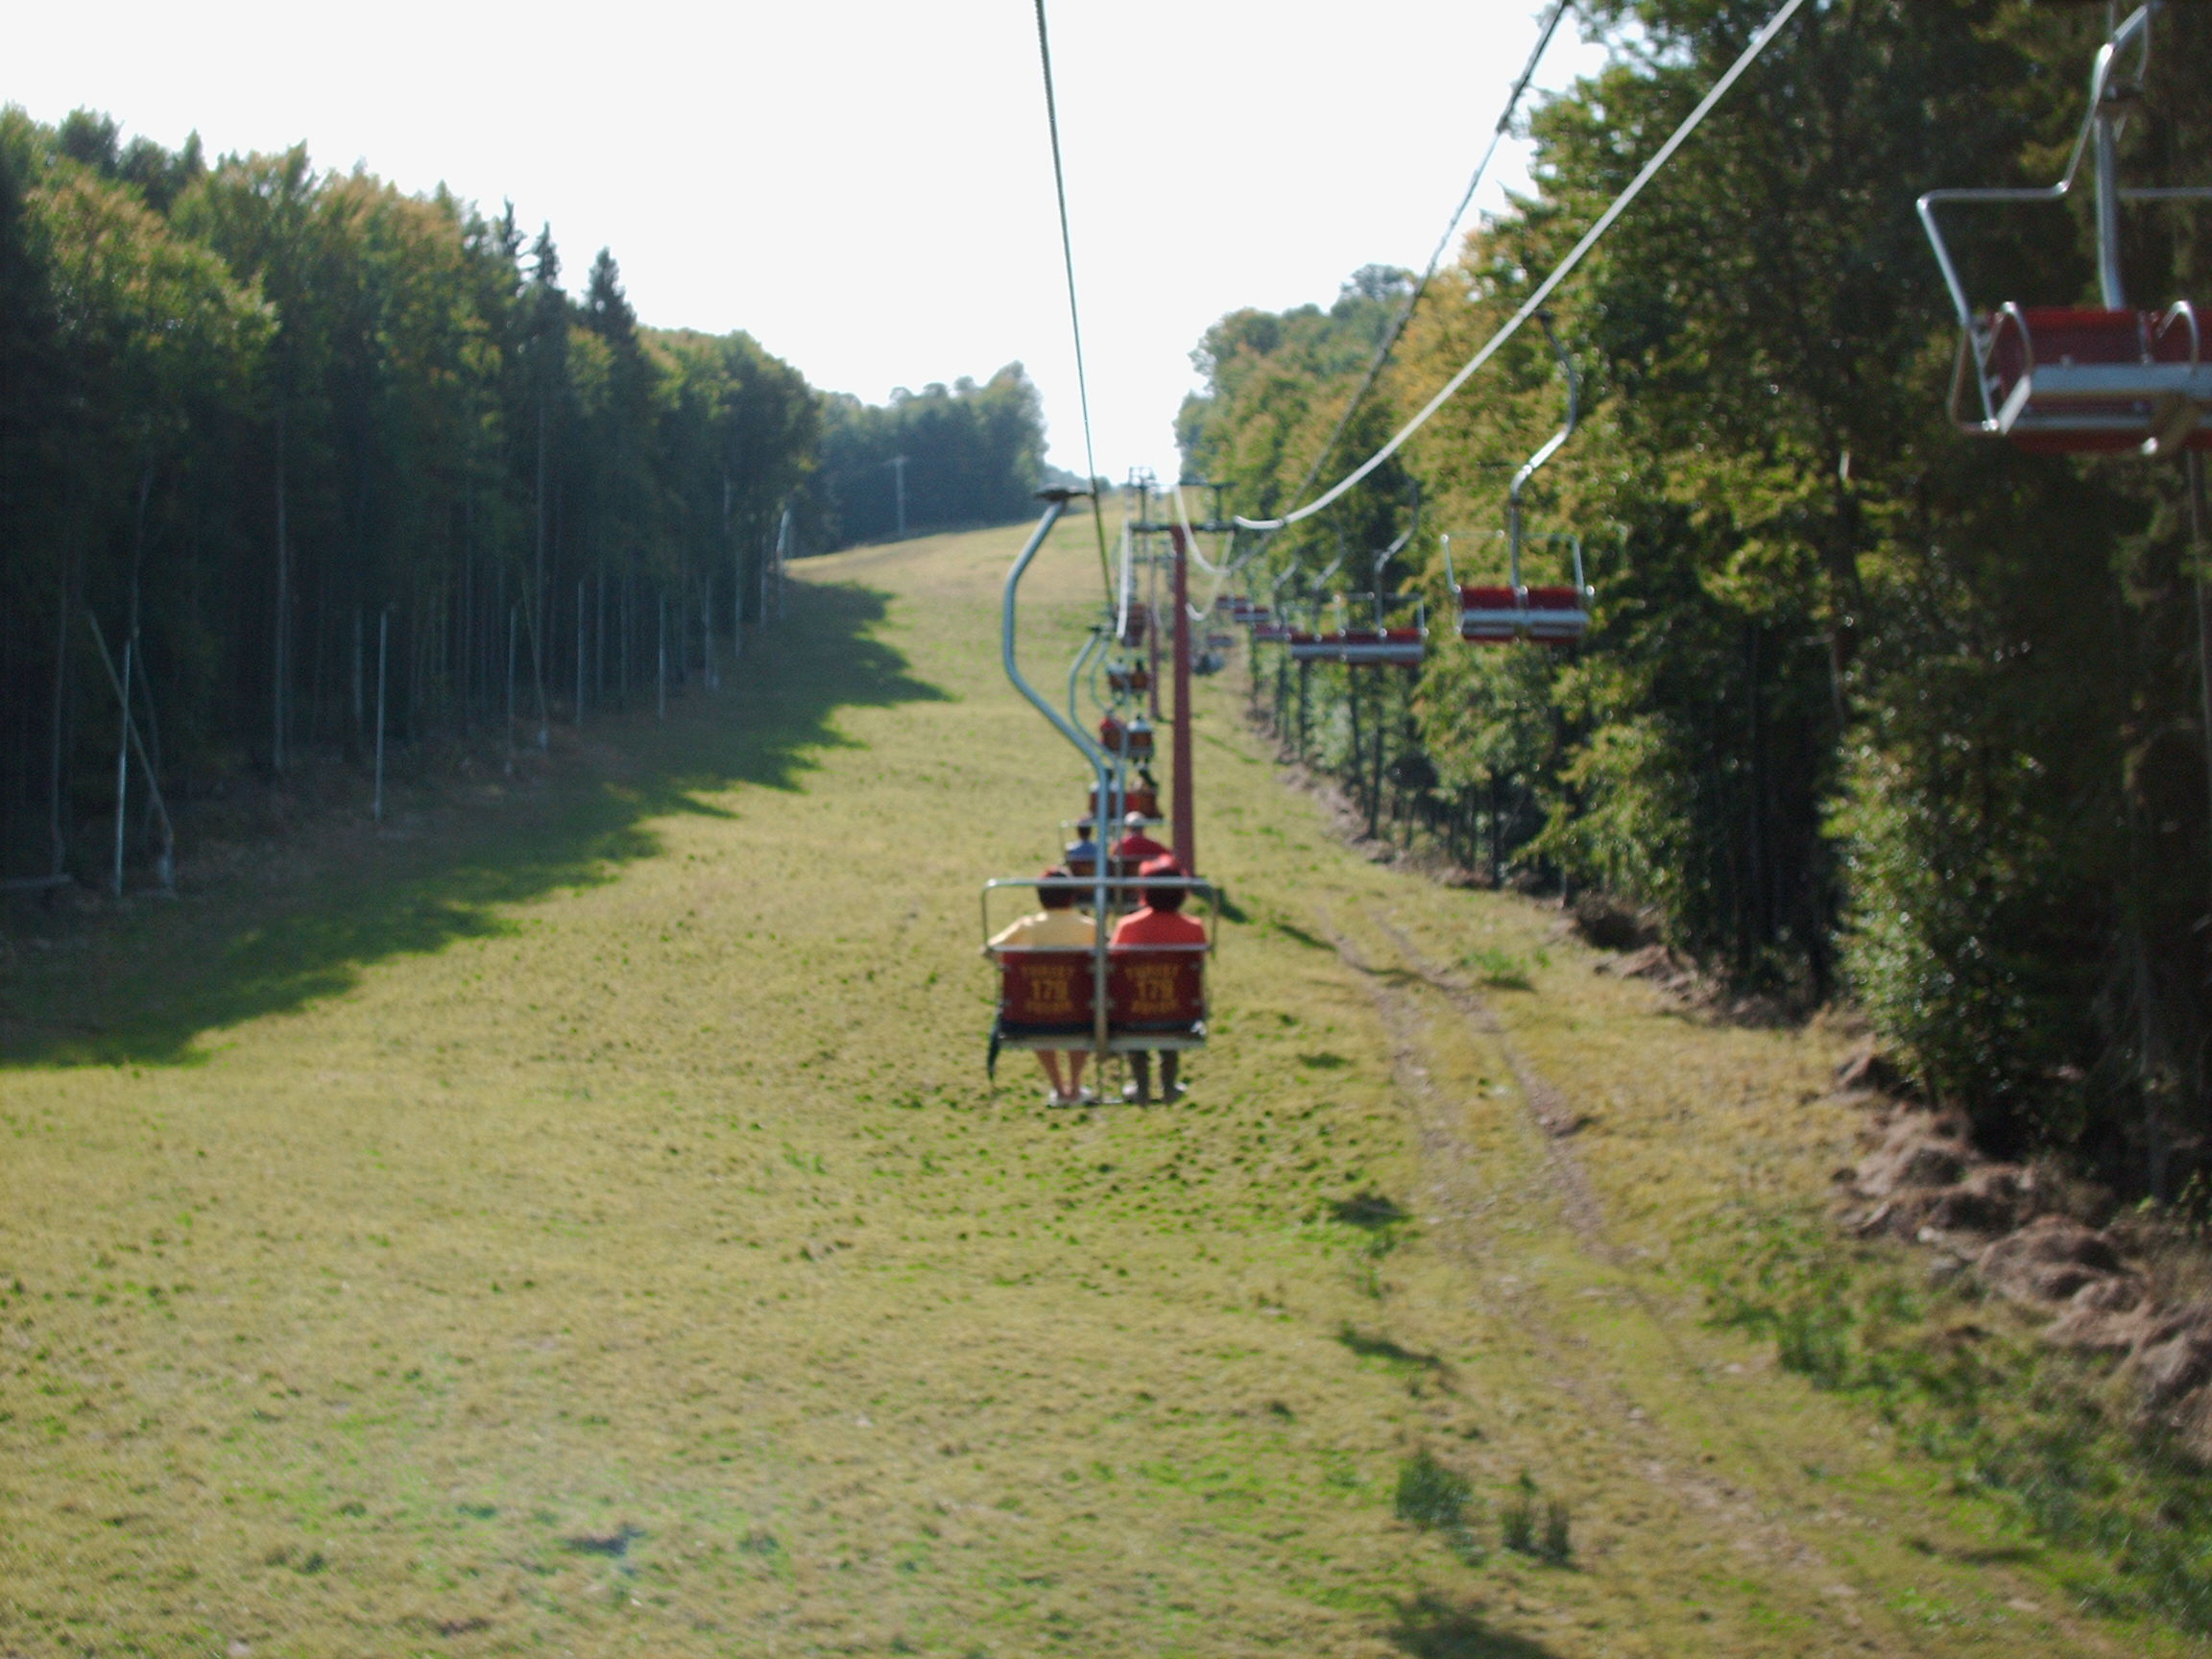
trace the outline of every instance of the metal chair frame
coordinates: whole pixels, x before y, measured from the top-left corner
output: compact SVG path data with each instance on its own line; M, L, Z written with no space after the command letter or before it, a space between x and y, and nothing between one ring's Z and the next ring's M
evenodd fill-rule
M1941 231L1936 208L1949 204L2052 204L2063 202L2073 190L2085 154L2090 156L2100 296L2106 313L2129 311L2120 260L2119 208L2128 202L2212 201L2212 186L2121 187L2117 180L2117 145L2128 104L2139 94L2151 53L2151 22L2163 0L2149 0L2117 26L2094 59L2086 114L2061 178L2048 187L1936 188L1918 197L1917 209L1961 328L1946 407L1955 424L1967 434L2007 438L2043 447L2106 449L2139 445L2147 454L2168 454L2184 446L2212 447L2198 428L2212 413L2212 365L2204 364L2196 308L2184 299L2161 312L2136 314L2137 351L2135 361L2038 362L2031 312L2011 301L1987 314L1975 312ZM2019 375L2008 386L1998 358L2009 336L2016 336L2023 360ZM2187 359L2158 356L2166 337L2176 327L2187 329ZM1981 412L1978 419L1960 409L1970 361ZM2122 58L2134 52L2129 77L2120 75ZM2093 314L2075 313L2085 325Z

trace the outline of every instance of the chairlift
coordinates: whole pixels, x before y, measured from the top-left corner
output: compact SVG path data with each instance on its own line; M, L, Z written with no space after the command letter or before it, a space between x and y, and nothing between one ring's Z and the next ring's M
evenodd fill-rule
M1149 691L1151 685L1151 675L1147 666L1141 662L1131 663L1116 661L1108 664L1105 670L1105 678L1110 690L1118 696L1142 696Z
M1426 625L1407 628L1371 629L1346 629L1336 637L1338 661L1348 666L1389 666L1419 667L1424 661L1426 652Z
M2212 186L2118 187L2116 147L2128 106L2140 96L2151 53L2151 21L2161 0L2150 0L2119 24L2094 59L2087 113L2060 180L2043 188L1937 188L1919 197L1918 210L1962 329L1946 409L1957 426L1971 435L2000 437L2030 452L2173 454L2184 448L2212 449L2212 364L2205 363L2200 319L2190 300L2175 300L2163 309L2140 309L2128 300L2120 261L2120 207L2126 202L2212 199ZM1974 310L1940 231L1936 209L1946 203L2053 203L2069 195L2085 153L2091 155L2101 307L2032 307L2008 301L1988 313ZM1979 412L1960 411L1970 363ZM2132 52L2130 71L2121 74L2122 58Z
M1099 743L1108 755L1140 761L1151 759L1154 753L1154 734L1150 724L1141 715L1125 723L1109 711L1098 725Z
M1106 942L1103 929L1092 947L991 946L991 894L1004 890L1073 889L1088 896L1098 886L1096 880L1069 878L993 878L982 890L983 937L999 974L999 991L990 1050L993 1065L998 1051L1096 1047L1113 1054L1204 1048L1207 1042L1208 1004L1205 965L1216 943L1217 913L1212 885L1201 878L1149 877L1144 887L1173 886L1208 902L1204 943L1117 946Z
M1289 566L1277 574L1270 586L1269 604L1262 606L1255 602L1251 607L1248 622L1254 643L1288 644L1291 630L1280 605L1283 586L1295 572L1295 566Z
M1551 645L1575 644L1587 635L1591 620L1589 603L1595 592L1586 583L1581 538L1575 533L1549 533L1534 540L1567 550L1573 577L1572 586L1528 586L1522 581L1522 557L1526 541L1521 495L1529 479L1573 436L1578 421L1579 378L1554 330L1549 312L1535 314L1568 384L1566 421L1514 474L1507 492L1507 528L1500 534L1508 545L1509 586L1459 584L1453 566L1450 536L1440 537L1448 580L1457 597L1460 637L1476 644L1507 644L1522 638Z
M999 999L992 1036L991 1062L1003 1047L1045 1049L1089 1048L1103 1062L1109 1054L1203 1047L1207 1037L1205 961L1216 943L1217 913L1211 884L1192 877L1148 878L1143 887L1173 886L1205 898L1207 913L1203 943L1113 947L1101 926L1090 946L1072 948L991 946L990 902L996 890L1064 888L1088 897L1092 916L1109 922L1127 886L1094 857L1076 876L991 879L983 885L984 940L999 970ZM1118 755L1090 737L1073 712L1082 671L1117 628L1112 623L1094 631L1069 669L1069 713L1057 709L1022 673L1016 651L1019 585L1075 491L1052 490L1041 493L1050 505L1006 576L1001 611L1000 656L1011 685L1081 755L1092 772L1092 833L1094 847L1110 834L1104 805L1158 807L1157 786L1142 768L1135 785L1128 782L1128 761L1150 752L1152 730L1141 719L1124 726L1110 711L1107 723L1121 728Z
M1390 544L1377 553L1371 564L1374 615L1373 627L1343 627L1338 634L1338 661L1349 666L1376 666L1419 667L1426 656L1426 598L1417 593L1383 593L1382 585L1389 563L1408 544L1419 526L1420 515L1417 497L1412 522ZM1386 626L1386 613L1409 601L1414 605L1414 624L1410 626Z
M1142 773L1138 781L1126 783L1118 789L1110 789L1106 811L1101 812L1096 784L1091 787L1091 816L1094 822L1123 822L1128 812L1136 812L1148 824L1164 822L1159 807L1159 788L1147 773ZM1113 809L1118 802L1118 815Z
M1339 661L1337 636L1313 630L1292 630L1286 632L1285 642L1291 661L1304 663Z
M1151 623L1149 606L1143 601L1130 600L1123 611L1120 620L1120 642L1126 648L1135 649L1144 644Z

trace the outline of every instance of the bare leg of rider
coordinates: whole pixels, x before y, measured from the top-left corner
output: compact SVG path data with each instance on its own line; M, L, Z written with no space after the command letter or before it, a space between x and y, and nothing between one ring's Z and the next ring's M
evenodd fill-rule
M1124 1091L1124 1099L1139 1104L1150 1104L1151 1056L1149 1051L1139 1049L1131 1051L1127 1058L1132 1080Z

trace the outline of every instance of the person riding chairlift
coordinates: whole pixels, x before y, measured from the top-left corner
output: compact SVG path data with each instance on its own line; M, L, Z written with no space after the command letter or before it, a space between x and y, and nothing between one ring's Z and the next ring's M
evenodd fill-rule
M1142 890L1145 905L1118 924L1111 937L1111 946L1202 946L1207 942L1204 925L1180 913L1187 890L1178 886L1162 885ZM1140 1105L1150 1105L1150 1052L1138 1049L1127 1056L1133 1079L1124 1089L1123 1100ZM1171 1048L1160 1052L1163 1100L1172 1103L1186 1093L1179 1081L1179 1052ZM1160 855L1145 861L1139 873L1142 878L1176 878L1185 874L1173 856Z
M1094 839L1094 821L1086 816L1076 826L1079 839L1066 846L1063 856L1064 874L1086 879L1097 874L1098 846Z
M983 951L988 956L998 948L1070 950L1093 948L1096 936L1093 918L1076 908L1079 892L1075 888L1045 886L1039 892L1042 910L1018 920L990 939ZM1035 1052L1050 1086L1047 1101L1055 1107L1094 1102L1096 1094L1083 1088L1080 1079L1090 1051L1079 1046L1067 1049L1068 1073L1064 1084L1060 1065L1061 1050L1040 1049ZM1044 872L1046 882L1069 878L1069 868L1056 866Z
M1124 836L1115 844L1112 852L1114 873L1124 877L1140 873L1152 860L1163 858L1172 859L1172 850L1144 833L1145 818L1142 813L1133 810L1124 815Z

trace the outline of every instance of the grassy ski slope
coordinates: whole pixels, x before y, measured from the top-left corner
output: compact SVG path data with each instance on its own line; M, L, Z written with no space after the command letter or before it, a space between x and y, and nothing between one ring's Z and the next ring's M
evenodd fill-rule
M1697 1026L1607 977L1525 901L1440 889L1347 853L1240 727L1235 675L1202 687L1200 854L1237 905L1215 974L1216 1039L1178 1109L1048 1112L1022 1055L982 1080L989 974L975 955L978 880L1042 867L1082 798L1080 770L998 675L996 595L1020 533L1000 530L809 561L783 629L756 641L727 688L588 740L543 789L477 789L223 884L9 956L0 1093L0 1654L1235 1654L1488 1656L2162 1653L2161 1637L2074 1615L2061 1561L2005 1532L1863 1420L1705 1323L1685 1267L1720 1208L1813 1195L1850 1148L1851 1118L1822 1096L1832 1038ZM1032 661L1050 684L1096 584L1084 523L1069 526L1033 578ZM1542 1554L1556 1502L1566 1558Z

